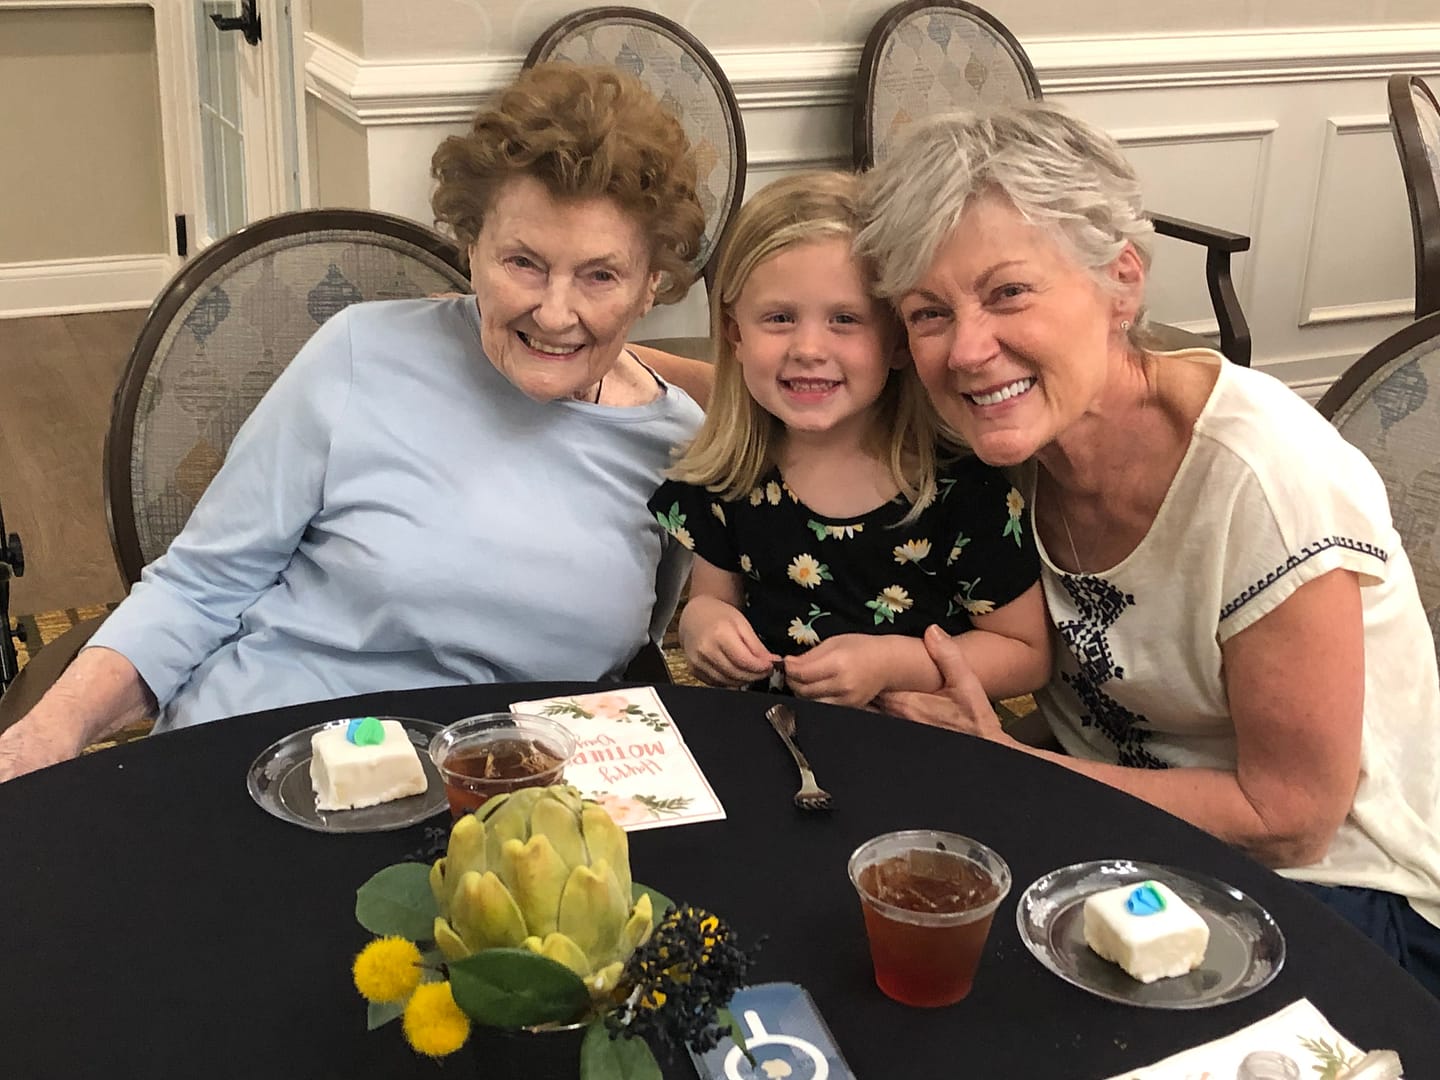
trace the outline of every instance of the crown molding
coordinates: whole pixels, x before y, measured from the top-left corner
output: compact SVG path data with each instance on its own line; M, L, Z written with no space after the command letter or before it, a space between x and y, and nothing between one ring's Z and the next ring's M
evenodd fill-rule
M1220 32L1216 33L1034 39L1024 44L1048 93L1070 93L1370 78L1401 70L1440 73L1440 23L1409 26ZM467 122L487 95L507 85L521 69L522 56L463 56L439 60L364 59L311 31L305 35L307 91L361 125ZM860 45L817 45L766 49L724 49L714 52L744 111L848 104L853 100Z

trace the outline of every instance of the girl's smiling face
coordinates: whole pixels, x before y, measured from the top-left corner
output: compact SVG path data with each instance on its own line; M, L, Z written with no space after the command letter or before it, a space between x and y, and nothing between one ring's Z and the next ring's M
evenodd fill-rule
M937 410L986 463L1016 465L1051 443L1094 405L1105 388L1110 359L1125 347L1121 319L1133 318L1145 272L1139 258L1129 246L1103 271L1117 287L1108 290L1047 230L1027 222L1005 198L983 195L970 204L918 283L898 302L915 367Z
M892 318L881 301L874 298L851 252L851 237L835 235L792 244L757 265L751 272L725 322L749 394L792 433L852 433L858 441L868 434L875 406L896 361Z

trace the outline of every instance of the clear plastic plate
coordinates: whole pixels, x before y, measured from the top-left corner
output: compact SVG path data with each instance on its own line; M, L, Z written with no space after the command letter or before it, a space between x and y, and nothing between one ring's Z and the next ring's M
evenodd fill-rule
M1021 939L1041 963L1063 979L1102 998L1141 1007L1167 1009L1203 1009L1244 998L1269 983L1284 965L1285 938L1269 913L1249 896L1214 878L1161 865L1124 859L1107 859L1077 864L1050 871L1029 886L1019 898L1016 917ZM1200 966L1185 975L1142 983L1091 950L1083 937L1083 900L1097 891L1148 880L1162 881L1203 917L1211 931L1206 953Z
M345 719L319 724L291 733L271 745L254 760L247 774L247 788L256 803L274 816L312 830L333 833L377 832L402 829L424 820L448 808L444 784L428 753L429 740L443 728L441 724L413 718L385 716L378 719L399 721L415 746L429 785L424 793L365 808L341 811L318 811L310 777L311 737L324 728L348 723Z

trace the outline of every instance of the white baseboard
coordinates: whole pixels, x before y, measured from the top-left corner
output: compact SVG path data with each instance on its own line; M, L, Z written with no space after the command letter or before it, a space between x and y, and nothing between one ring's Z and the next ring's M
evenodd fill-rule
M148 307L176 269L176 261L169 255L119 256L0 264L0 318L15 318Z

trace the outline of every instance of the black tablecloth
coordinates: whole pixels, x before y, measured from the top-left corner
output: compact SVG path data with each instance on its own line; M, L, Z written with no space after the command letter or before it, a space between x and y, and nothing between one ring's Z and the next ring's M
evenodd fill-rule
M804 814L791 806L795 769L762 716L763 696L667 686L660 691L728 813L728 820L631 834L633 875L671 896L721 912L747 939L766 935L755 980L794 980L809 988L859 1078L1102 1078L1232 1031L1306 996L1354 1043L1399 1050L1412 1080L1440 1076L1440 1005L1377 949L1297 888L1179 820L1062 769L983 742L873 714L797 702L804 746L837 807L831 814ZM100 1077L437 1077L470 1075L474 1064L458 1058L441 1066L411 1054L394 1025L367 1033L364 1005L349 982L349 960L369 936L353 920L354 889L378 868L434 843L447 817L392 834L315 834L267 815L245 792L246 767L275 738L324 719L380 712L448 722L461 716L582 687L558 684L456 688L378 695L247 716L144 740L0 785L0 1076L18 1079ZM1213 875L1250 894L1272 913L1288 940L1288 960L1274 983L1243 1001L1195 1012L1141 1010L1104 1001L1058 979L1027 952L1014 925L1015 900L1028 882L1058 866L1106 856L1150 860ZM1012 867L1016 885L997 915L973 993L961 1004L937 1010L906 1009L874 987L860 913L844 867L852 848L877 832L931 826L972 835L996 847ZM691 1076L689 1063L676 1063L667 1076Z

